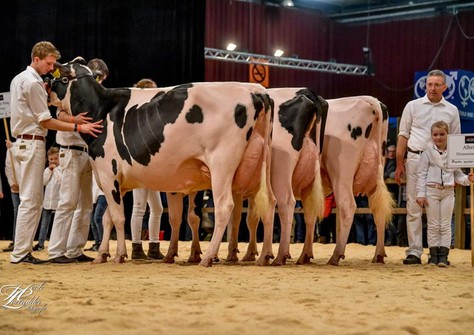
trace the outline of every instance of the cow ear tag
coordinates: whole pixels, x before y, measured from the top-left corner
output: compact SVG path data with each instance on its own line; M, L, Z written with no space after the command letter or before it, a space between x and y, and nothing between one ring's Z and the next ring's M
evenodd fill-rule
M100 77L98 74L95 79L98 83L100 81Z
M60 73L59 69L56 69L52 74L54 78L58 79L59 77L60 79Z

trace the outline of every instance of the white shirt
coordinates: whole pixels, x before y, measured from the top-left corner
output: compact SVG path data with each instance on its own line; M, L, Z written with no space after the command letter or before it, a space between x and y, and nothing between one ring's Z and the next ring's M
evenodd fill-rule
M12 135L16 137L21 134L25 134L47 136L47 130L41 126L40 122L50 119L52 117L47 105L47 93L43 85L43 81L40 75L29 65L26 70L17 75L12 81L10 86L11 102L11 125Z
M447 101L443 98L439 103L432 103L425 94L424 97L411 101L405 106L400 122L398 136L402 136L408 139L408 148L415 151L424 151L431 138L431 128L432 124L438 121L444 121L449 125L449 134L458 134L461 132L459 112L457 107Z
M447 152L445 151L440 153L433 145L432 152L438 155L444 167L442 168L433 161L430 157L428 149L423 152L420 157L417 173L417 186L416 184L417 197L426 197L426 185L431 184L437 184L445 186L454 186L455 183L466 186L470 184L468 177L459 169L447 169Z
M86 147L87 145L83 139L82 138L79 132L57 131L56 136L56 142L60 145L66 146L73 145L77 146Z

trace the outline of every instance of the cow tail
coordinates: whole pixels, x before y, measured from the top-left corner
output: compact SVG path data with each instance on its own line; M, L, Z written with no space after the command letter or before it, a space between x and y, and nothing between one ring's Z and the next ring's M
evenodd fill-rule
M322 184L322 180L320 170L320 161L319 156L316 161L316 165L315 178L309 195L309 199L308 203L315 207L314 208L317 222L321 221L324 217L325 203L325 199Z
M378 220L385 221L385 225L388 225L392 220L392 211L395 206L395 202L392 196L387 187L383 178L383 165L379 164L379 168L377 181L377 185L374 193L369 196L369 205L372 212L377 223Z

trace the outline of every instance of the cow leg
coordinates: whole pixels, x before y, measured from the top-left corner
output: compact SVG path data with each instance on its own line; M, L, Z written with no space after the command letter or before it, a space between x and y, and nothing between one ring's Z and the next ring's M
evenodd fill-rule
M262 249L260 256L255 264L262 266L266 266L270 265L270 260L274 259L273 250L272 245L273 247L273 227L275 211L275 201L269 203L269 207L264 216L263 214L262 220L264 227L264 237ZM258 223L258 216L256 220Z
M296 201L292 193L290 193L284 202L278 203L278 208L281 226L281 230L279 248L277 256L271 265L285 265L287 259L291 259L290 251L289 251L291 235L291 229L293 221L294 210Z
M247 217L246 221L249 232L249 241L247 250L242 260L247 262L256 260L256 255L258 255L257 240L257 228L259 221L259 219L255 206L249 205L248 208Z
M372 261L374 263L384 263L384 257L387 257L384 246L385 232L385 227L387 222L391 222L392 216L392 210L395 204L391 194L388 190L382 176L383 176L383 167L379 166L379 176L375 192L369 196L369 205L373 214L377 232L377 243L374 257Z
M227 224L228 224L234 207L231 189L232 175L226 180L223 178L212 180L214 201L215 205L215 226L211 241L204 257L200 264L206 267L212 266L212 261L218 257L218 252Z
M116 232L117 236L117 248L116 253L114 257L114 262L119 263L124 263L127 257L127 253L125 241L125 228L124 230L125 219L123 203L123 194L120 194L120 197L118 201L112 196L112 193L106 194L106 198L108 206L107 210L110 215L111 220L115 227Z
M202 253L199 240L199 226L200 220L198 216L195 211L196 206L195 205L195 201L196 193L190 193L189 196L188 219L188 223L192 231L192 242L190 255L188 259L188 263L196 264L200 262Z
M175 257L178 256L178 247L179 231L181 223L182 217L183 205L183 201L184 195L180 193L174 194L167 192L166 194L168 205L168 211L170 224L172 229L169 247L166 255L163 260L163 263L167 263L171 264L175 262Z
M108 257L110 257L109 249L111 232L113 228L113 224L110 215L108 207L104 213L103 220L103 237L99 249L98 254L92 262L94 264L106 263Z
M302 252L298 260L297 259L297 264L306 264L310 263L310 260L314 258L313 251L314 234L316 219L317 221L317 215L315 206L318 205L309 200L312 200L306 196L302 197L302 202L304 210L304 216L306 231L304 245Z
M339 265L339 260L345 258L345 250L353 219L356 207L355 199L352 193L352 187L346 193L338 197L338 193L334 192L336 204L337 204L337 215L339 219L340 224L337 228L336 237L336 246L332 256L331 257L328 262L328 264L333 265Z
M228 247L228 255L225 262L238 262L238 258L237 253L239 253L238 244L238 236L241 217L243 205L243 195L234 195L233 200L234 198L234 208L232 213L230 225L227 229L230 229L230 237Z

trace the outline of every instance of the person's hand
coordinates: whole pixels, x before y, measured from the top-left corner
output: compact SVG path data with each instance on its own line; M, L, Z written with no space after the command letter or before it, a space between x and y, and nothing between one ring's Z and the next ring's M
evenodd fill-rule
M398 185L402 184L401 183L401 179L405 179L405 169L404 165L397 165L394 175L394 178Z
M85 115L89 112L82 112L75 116L74 117L74 123L79 124L77 125L82 124L80 125L84 124L89 123L92 121L92 117L88 117Z
M88 123L80 125L78 125L78 131L85 134L88 134L96 138L97 138L97 134L103 133L102 132L103 125L100 124L104 121L100 120L99 121L92 123Z
M468 178L470 182L474 182L474 173L469 173Z
M13 146L13 143L9 140L5 140L6 147L9 149Z
M12 185L11 186L11 191L15 193L19 193L19 186L18 184L14 184Z
M0 199L3 199L4 195L3 192L0 192Z
M421 207L423 208L424 207L429 207L429 205L427 199L424 197L417 197L416 200L417 204Z

